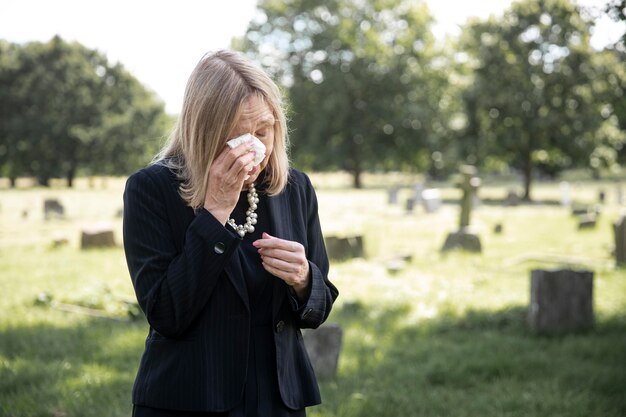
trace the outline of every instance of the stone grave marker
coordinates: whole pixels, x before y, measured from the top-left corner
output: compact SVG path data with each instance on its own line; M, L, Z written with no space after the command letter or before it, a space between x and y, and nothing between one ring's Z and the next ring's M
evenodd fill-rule
M561 181L559 185L560 185L561 195L561 206L565 207L569 207L570 206L572 202L571 195L571 187L569 182L565 181Z
M433 213L439 210L442 204L441 193L439 189L425 189L421 194L422 203L424 208L427 213Z
M624 197L622 188L621 184L618 183L616 186L616 200L618 205L622 205L623 203Z
M507 206L516 206L520 203L520 199L516 191L514 190L507 190L507 194L505 198L504 204Z
M44 218L47 220L54 217L59 218L64 218L64 208L62 204L56 199L44 199Z
M614 241L615 243L614 254L617 266L622 266L626 265L626 214L622 214L617 221L613 223Z
M598 200L599 204L604 204L606 199L606 192L603 190L599 190L598 193Z
M115 245L114 233L112 227L107 224L98 224L84 229L81 232L81 249L108 247L114 247Z
M416 204L421 204L422 202L422 194L425 189L425 185L421 183L417 183L414 187L414 199Z
M480 185L480 178L476 177L477 172L476 168L472 166L467 165L461 167L461 174L460 181L456 184L463 192L461 203L461 211L459 221L459 229L455 232L450 233L447 237L442 249L443 252L456 249L461 249L473 252L481 252L482 249L480 240L477 234L473 233L470 229L470 217L472 209L473 196Z
M324 324L316 329L307 329L303 330L303 337L306 349L316 374L319 378L324 379L336 377L338 362L342 344L342 330L340 326L336 324Z
M325 237L325 243L327 252L330 259L335 260L344 260L354 258L364 257L363 242L363 237L360 235L349 236L345 237L329 235Z
M69 244L69 240L67 236L64 234L60 233L53 235L52 247L54 248L58 248L66 245Z
M579 222L578 227L578 229L592 229L596 227L597 220L597 216L593 213L585 213L587 214L580 215L578 218Z
M398 199L399 189L396 187L395 187L388 190L388 204L393 205L394 205L398 203Z
M406 200L405 208L407 214L412 214L414 209L415 203L415 202L414 198L411 197Z
M585 330L592 327L594 322L593 305L593 271L577 271L568 269L548 270L531 270L531 286L530 303L528 311L528 324L533 331L551 334L569 331Z

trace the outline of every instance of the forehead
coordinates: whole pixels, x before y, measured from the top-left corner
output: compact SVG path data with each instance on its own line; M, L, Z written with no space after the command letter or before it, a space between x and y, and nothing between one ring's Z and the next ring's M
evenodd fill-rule
M239 119L237 125L239 128L243 128L257 126L264 124L274 125L275 119L270 108L262 98L256 95L252 95L246 99L243 102Z

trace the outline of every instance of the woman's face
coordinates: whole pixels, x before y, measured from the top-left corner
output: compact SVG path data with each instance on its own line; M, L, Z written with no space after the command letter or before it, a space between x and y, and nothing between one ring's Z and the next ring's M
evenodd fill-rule
M257 137L266 147L265 157L258 166L254 167L248 174L250 177L243 183L246 185L253 183L257 178L260 173L266 166L273 150L274 138L274 131L275 119L271 110L259 95L252 95L243 102L241 115L230 138L237 137L246 133L249 133Z

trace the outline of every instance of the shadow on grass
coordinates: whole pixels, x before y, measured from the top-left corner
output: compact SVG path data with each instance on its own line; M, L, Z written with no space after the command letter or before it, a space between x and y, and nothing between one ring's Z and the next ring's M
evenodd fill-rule
M411 324L407 319L411 309L409 305L385 306L353 303L334 310L330 321L339 323L345 331L340 373L336 379L321 382L324 404L309 410L310 416L557 416L624 416L626 408L626 317L599 320L593 331L549 337L532 335L525 327L525 307L515 307L495 312L471 311L462 316L444 313L433 319ZM120 323L87 318L79 324L67 327L49 324L16 327L0 330L0 415L13 417L24 416L126 416L130 414L130 393L147 329L146 323Z
M60 326L52 324L40 324L3 329L0 333L0 416L130 416L131 405L130 394L147 330L146 323L121 323L98 319L87 319L74 326Z
M401 305L389 308L348 304L334 312L331 320L346 329L339 376L333 380L322 382L324 405L313 409L313 416L563 416L624 416L626 412L626 318L618 317L599 321L594 330L583 333L543 336L533 335L525 326L526 308L514 307L499 311L470 311L462 316L447 314L415 324L405 324L409 306Z

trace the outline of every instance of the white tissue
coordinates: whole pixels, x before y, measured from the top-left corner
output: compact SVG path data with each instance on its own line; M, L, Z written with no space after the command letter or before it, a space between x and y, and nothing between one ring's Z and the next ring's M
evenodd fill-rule
M250 142L248 141L252 140L253 144L252 150L257 154L254 161L254 166L258 166L265 157L265 152L266 148L264 144L257 138L249 133L245 134L235 138L228 141L227 144L231 149L243 143Z

